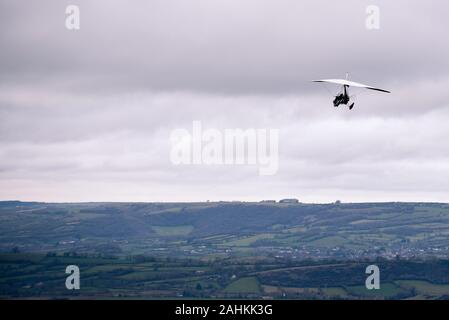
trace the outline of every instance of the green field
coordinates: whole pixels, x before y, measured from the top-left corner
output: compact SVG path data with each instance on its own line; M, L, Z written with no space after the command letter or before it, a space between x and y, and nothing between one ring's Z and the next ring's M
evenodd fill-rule
M374 298L384 298L388 299L396 296L403 292L403 289L393 283L386 283L381 285L379 290L369 290L364 286L358 286L348 287L347 290L350 294L363 297Z
M342 237L338 236L332 236L330 237L326 237L311 241L311 245L313 246L320 247L330 247L341 246L349 242L348 241L348 240Z
M245 277L247 278L242 278L235 281L229 284L224 290L224 292L231 293L260 293L260 286L258 281L257 278L253 277Z
M429 282L425 281L413 280L401 280L395 282L400 286L406 288L415 288L417 294L428 296L432 296L437 297L443 295L449 295L449 285L433 284Z
M243 238L226 242L225 245L230 246L249 246L259 240L270 239L274 238L274 234L271 234L267 233L265 234L261 234Z
M189 234L193 231L193 226L189 225L184 225L182 226L172 226L168 227L160 226L152 226L152 228L156 233L157 235L161 236L165 236L169 237L174 236L185 236Z

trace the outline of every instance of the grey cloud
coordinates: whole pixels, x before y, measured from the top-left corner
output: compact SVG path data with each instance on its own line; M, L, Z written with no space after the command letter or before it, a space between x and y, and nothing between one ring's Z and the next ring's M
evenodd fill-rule
M408 200L449 201L448 135L449 107L449 43L445 41L449 23L443 13L449 8L445 1L376 1L381 9L381 30L372 32L365 29L365 7L373 1L267 1L205 1L135 1L132 5L124 1L20 1L2 0L0 7L0 199L13 199L53 201L146 201L249 200L295 196L307 201L351 200L355 201ZM259 177L255 167L222 166L173 166L169 160L169 133L176 128L190 129L193 120L200 120L206 128L280 128L280 166L277 176ZM363 92L356 97L356 108L353 112L332 108L330 89L307 81L314 78L340 77L350 70L352 79L391 89L392 95ZM81 31L69 33L64 26L66 4L79 4L81 9Z
M3 49L1 64L3 81L46 81L50 85L66 84L67 88L78 90L186 90L204 92L258 94L308 91L305 80L327 76L341 76L346 71L350 71L361 80L387 85L399 79L403 81L424 77L432 78L447 74L449 47L446 38L446 25L440 12L448 7L443 1L409 1L381 2L381 30L373 32L365 29L366 7L371 1L344 0L337 5L331 1L213 1L139 1L130 6L124 1L81 1L76 2L81 7L82 25L80 32L70 32L64 29L64 1L27 2L9 1L3 15L16 16L16 20L7 19L1 22Z

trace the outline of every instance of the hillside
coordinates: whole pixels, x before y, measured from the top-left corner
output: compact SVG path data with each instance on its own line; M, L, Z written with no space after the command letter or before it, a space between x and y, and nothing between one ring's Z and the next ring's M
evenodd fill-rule
M426 256L447 257L449 250L449 205L416 203L311 204L231 203L224 202L214 203L92 203L64 204L6 201L0 203L0 251L45 252L51 251L62 252L70 251L122 255L137 254L209 257L256 254L284 256L297 259L314 258L363 257Z

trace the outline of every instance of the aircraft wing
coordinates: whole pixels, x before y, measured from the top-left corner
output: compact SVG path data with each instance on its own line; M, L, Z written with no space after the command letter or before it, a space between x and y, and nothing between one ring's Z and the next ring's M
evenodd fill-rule
M387 93L391 93L392 92L383 89L377 88L363 84L346 80L342 79L324 79L322 80L314 80L311 82L319 82L330 83L348 86L351 87L355 87L366 88L366 89L378 91Z

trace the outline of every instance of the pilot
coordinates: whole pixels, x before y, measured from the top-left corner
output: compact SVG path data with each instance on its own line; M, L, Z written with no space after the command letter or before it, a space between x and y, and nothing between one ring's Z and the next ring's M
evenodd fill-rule
M338 106L342 102L344 98L344 94L339 94L341 95L336 96L333 103L334 103L334 106Z

